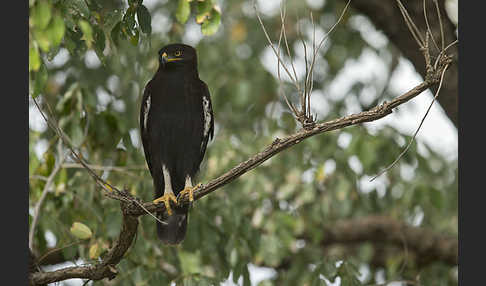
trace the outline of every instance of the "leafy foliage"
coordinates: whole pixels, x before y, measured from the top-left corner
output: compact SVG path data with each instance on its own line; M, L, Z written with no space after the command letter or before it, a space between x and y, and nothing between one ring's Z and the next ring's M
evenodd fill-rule
M266 267L274 270L274 274L258 285L323 285L337 280L342 285L357 285L379 282L379 273L384 273L384 280L415 279L420 272L421 284L457 285L456 268L437 262L422 267L405 257L403 248L390 249L369 243L354 246L338 245L321 246L322 226L332 225L338 220L380 214L457 236L457 161L448 159L422 142L413 145L397 166L371 184L365 184L371 177L396 158L411 137L390 126L373 129L361 125L311 138L282 153L218 191L196 202L190 213L187 238L179 248L169 247L160 244L156 237L155 222L151 216L142 216L136 241L118 267L120 275L113 281L97 281L92 285L165 285L172 281L179 285L217 285L231 276L235 284L251 285L252 267ZM264 66L264 55L268 48L264 35L256 20L251 1L203 1L149 1L31 0L29 4L29 71L30 95L39 99L45 111L47 102L52 107L60 126L87 161L96 166L117 166L98 171L103 178L146 201L153 199L152 181L147 169L139 139L138 118L142 89L157 68L157 49L168 43L185 41L197 46L200 76L209 85L216 122L215 138L210 144L199 178L203 183L219 175L269 144L277 137L294 132L299 127L278 93L278 80ZM62 254L67 261L80 256L86 262L96 261L115 241L120 230L121 216L118 203L105 197L83 169L77 168L70 159L57 175L44 203L34 242L36 253L43 254L53 247L63 247ZM329 88L349 61L356 60L364 53L379 55L387 72L393 73L393 49L387 42L379 47L369 45L352 24L354 13L350 11L331 37L317 61L313 88L322 94L314 107L319 120L329 120L351 113L350 101L362 111L370 106L362 95L364 89L377 91L373 102L379 102L398 95L387 89L380 95L384 78L353 82L345 97L334 96ZM56 148L58 139L51 130L31 124L29 139L30 208L38 201L46 182L40 178L49 176L61 157ZM313 33L299 33L297 23L302 30L310 25L306 1L289 1L287 5L287 34L294 59L302 61L301 37L310 42ZM328 29L344 6L343 1L326 1L324 6L312 9L314 22L321 29ZM273 37L278 39L280 14L264 12L264 20ZM55 243L49 242L45 236L46 231L55 235ZM376 260L384 251L387 258L377 266ZM297 102L297 96L288 93L290 100Z

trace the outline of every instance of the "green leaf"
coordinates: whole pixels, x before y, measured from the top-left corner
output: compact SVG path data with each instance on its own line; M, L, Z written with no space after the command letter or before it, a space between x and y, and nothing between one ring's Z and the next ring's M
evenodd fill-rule
M56 45L58 46L54 46L48 51L47 55L46 53L47 59L48 61L52 61L58 53L60 51L61 47L60 45Z
M123 23L123 28L125 28L125 30L124 32L128 34L129 33L134 29L135 25L135 10L132 8L128 8L124 16L122 21Z
M190 13L190 5L188 1L186 0L179 0L178 9L177 7L176 16L177 20L182 24L186 23L187 19L188 20Z
M87 239L91 237L92 235L92 233L89 227L82 223L78 222L74 222L71 228L70 227L70 232L76 237L80 239Z
M66 34L64 38L64 46L67 48L71 55L80 55L85 51L86 47L82 40L83 36L82 30L81 32L75 25L75 29L68 29L66 30Z
M49 51L50 45L51 44L49 38L48 34L46 30L43 30L35 29L33 33L35 39L42 51L47 52Z
M116 46L117 45L118 45L121 38L125 36L124 35L121 30L122 22L120 21L115 25L111 31L110 35L112 39Z
M197 6L196 23L200 24L204 22L210 15L211 10L213 7L212 1L211 0L207 0L202 2L200 0L197 4Z
M61 42L65 32L65 26L62 17L56 14L49 25L47 31L47 36L53 46L58 46Z
M140 5L137 9L137 16L138 22L143 33L147 34L151 34L151 29L152 31L151 24L151 16L148 10L144 5Z
M37 48L35 45L33 45L29 47L29 71L33 70L34 71L38 71L39 68L41 64L41 61L38 49Z
M88 48L91 48L93 40L93 31L91 26L88 22L84 20L80 20L79 23L78 23L83 33L83 37L81 39L85 41Z
M202 23L201 28L202 34L208 36L213 34L218 30L221 20L221 14L217 9L213 8L211 11L211 15L210 16L207 20Z
M105 56L103 53L105 46L106 39L104 31L97 26L94 26L94 50L100 60L104 65L105 63Z
M97 242L93 244L92 244L89 250L89 257L90 259L94 259L98 258L101 253L102 249L99 243Z
M47 81L48 77L47 69L46 68L42 61L41 61L39 69L35 74L34 77L34 85L32 97L35 98L43 91Z
M101 29L97 26L92 27L94 28L94 47L96 51L101 53L104 51L105 47L105 42L106 40L105 35L102 29Z
M51 9L49 4L48 1L40 1L37 6L35 6L33 12L32 10L32 15L33 21L35 28L41 29L41 30L46 28L51 18Z
M130 36L130 43L132 43L135 47L138 43L139 39L139 33L138 29L133 30L134 32L134 34Z

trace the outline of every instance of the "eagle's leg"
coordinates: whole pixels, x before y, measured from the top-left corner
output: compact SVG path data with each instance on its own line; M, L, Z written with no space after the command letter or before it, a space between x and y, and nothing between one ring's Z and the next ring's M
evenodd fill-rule
M164 195L154 200L153 203L156 204L163 202L169 215L172 215L172 210L170 205L170 201L172 201L177 204L177 199L172 189L170 175L167 169L164 164L163 169L163 175L165 184L164 191Z
M172 201L176 203L177 205L177 199L173 192L169 192L171 193L164 193L164 195L163 196L158 198L153 201L154 204L159 204L157 203L163 202L169 215L172 215L172 210L170 205L170 201Z
M194 201L194 190L201 186L202 184L200 183L193 187L191 177L188 175L186 178L185 184L185 188L178 194L178 199L182 198L187 192L189 195L189 201L192 202Z

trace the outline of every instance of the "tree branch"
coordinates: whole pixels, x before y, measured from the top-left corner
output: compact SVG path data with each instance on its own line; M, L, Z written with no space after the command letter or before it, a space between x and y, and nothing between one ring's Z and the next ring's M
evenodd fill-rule
M391 113L393 109L415 97L438 82L438 78L443 70L438 70L433 73L435 74L428 77L428 80L418 85L409 91L390 102L386 102L369 110L337 119L317 124L311 129L302 129L297 132L282 139L277 138L268 146L262 151L254 155L245 161L239 164L217 178L212 180L208 183L197 188L194 192L194 201L203 197L238 178L245 173L253 169L272 157L292 146L297 144L310 137L327 132L380 119ZM142 204L148 212L165 211L165 206L162 204L156 205L150 202ZM141 208L137 205L132 204L127 212L131 215L138 216L146 214L146 211ZM189 203L189 195L185 194L179 198L179 202L185 203ZM112 198L118 199L117 195L113 194Z
M347 250L352 250L347 255L354 255L355 251L352 246L363 243L369 242L374 245L375 254L369 263L373 265L382 267L386 266L389 255L396 255L399 248L405 248L414 254L406 258L407 262L413 259L419 268L433 262L441 261L452 266L458 265L458 239L452 236L435 232L429 228L411 226L401 221L388 217L374 215L366 217L339 220L332 224L322 227L323 239L318 242L324 254L329 255L329 250L333 245L342 244L348 245ZM282 259L278 265L266 265L263 263L256 263L257 266L270 267L278 271L286 271L292 267L293 257L287 257ZM298 238L307 241L311 241L310 237L307 233Z
M138 224L138 218L127 214L126 212L127 204L121 201L121 207L123 215L122 229L121 230L118 239L108 253L104 256L102 261L94 265L69 267L54 271L48 272L36 272L30 275L30 285L38 285L56 282L74 278L81 278L93 280L100 280L106 278L113 279L118 273L115 267L121 260L131 245L136 235Z
M364 218L345 220L339 221L331 226L324 227L323 232L326 234L320 244L324 247L337 243L353 243L369 241L375 243L387 243L399 246L406 244L409 250L414 251L418 258L423 264L434 261L442 261L451 265L458 265L458 240L454 237L442 234L436 233L429 229L421 227L415 227L388 217L380 216L370 216Z

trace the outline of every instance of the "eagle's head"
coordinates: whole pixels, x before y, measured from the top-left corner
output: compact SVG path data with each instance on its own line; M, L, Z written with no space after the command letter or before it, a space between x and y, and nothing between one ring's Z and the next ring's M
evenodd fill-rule
M188 66L195 67L197 64L197 59L196 50L192 47L188 45L179 43L171 44L163 47L159 51L159 62L162 68L171 68L179 66Z

